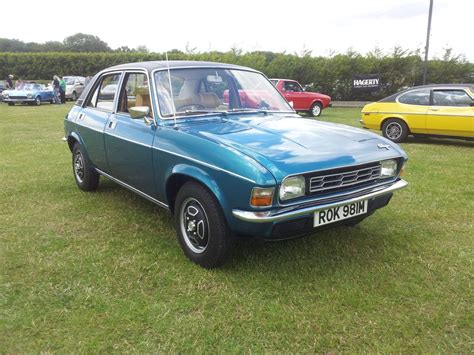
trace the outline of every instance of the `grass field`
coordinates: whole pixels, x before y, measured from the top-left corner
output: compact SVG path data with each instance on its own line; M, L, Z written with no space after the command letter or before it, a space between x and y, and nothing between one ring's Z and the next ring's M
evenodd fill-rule
M410 158L405 177L411 185L395 195L390 204L354 228L341 227L303 238L275 243L244 241L239 244L234 259L222 269L207 271L189 262L183 255L177 243L171 217L166 211L103 178L97 193L83 193L75 186L70 165L70 151L62 142L64 117L70 106L12 107L0 104L0 353L77 352L203 352L261 352L265 351L320 352L447 352L470 353L474 351L473 267L474 253L474 143L453 140L411 139L403 145ZM328 109L320 119L358 126L358 109Z

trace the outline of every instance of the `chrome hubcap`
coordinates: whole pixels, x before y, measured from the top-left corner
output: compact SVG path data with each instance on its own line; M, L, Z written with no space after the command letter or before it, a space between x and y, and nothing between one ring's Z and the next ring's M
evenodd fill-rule
M76 155L75 155L73 164L74 168L74 172L77 180L81 183L83 182L84 176L84 163L82 155L79 151Z
M393 140L396 140L401 136L402 132L402 128L399 123L394 122L392 123L391 123L387 126L386 131L387 137Z
M320 114L321 110L320 106L319 105L315 105L312 110L312 112L314 116L318 116Z
M209 240L209 226L206 212L200 202L193 198L187 198L183 203L180 210L180 224L182 235L187 246L195 253L203 253L207 248Z

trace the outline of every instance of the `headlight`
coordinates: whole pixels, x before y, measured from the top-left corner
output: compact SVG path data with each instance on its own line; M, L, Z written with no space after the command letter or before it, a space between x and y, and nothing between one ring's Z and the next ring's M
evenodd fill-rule
M381 162L381 177L384 178L395 177L397 174L397 161L393 159L382 161Z
M3 97L6 98L10 97L9 96L9 94L7 93L3 93Z
M27 93L27 98L31 99L33 96L30 92L28 95Z
M253 187L251 195L250 204L255 207L267 207L272 205L273 196L274 190L274 188L267 188Z
M294 176L285 179L282 183L279 192L279 196L281 200L285 200L292 199L305 195L305 180L303 176Z

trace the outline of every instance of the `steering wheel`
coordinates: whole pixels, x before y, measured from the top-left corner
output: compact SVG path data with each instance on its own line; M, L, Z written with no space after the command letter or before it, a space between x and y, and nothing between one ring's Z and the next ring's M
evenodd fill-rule
M175 109L178 111L185 111L187 109L195 110L198 109L205 109L207 108L203 105L199 104L187 104L189 105L184 105L177 108Z

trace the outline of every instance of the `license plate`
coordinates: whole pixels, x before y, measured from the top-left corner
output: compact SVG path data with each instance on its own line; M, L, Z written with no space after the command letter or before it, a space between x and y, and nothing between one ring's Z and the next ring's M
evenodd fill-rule
M363 214L367 212L368 201L366 200L353 203L336 207L334 207L319 211L315 212L314 217L314 221L313 226L316 227L346 219L359 215Z

